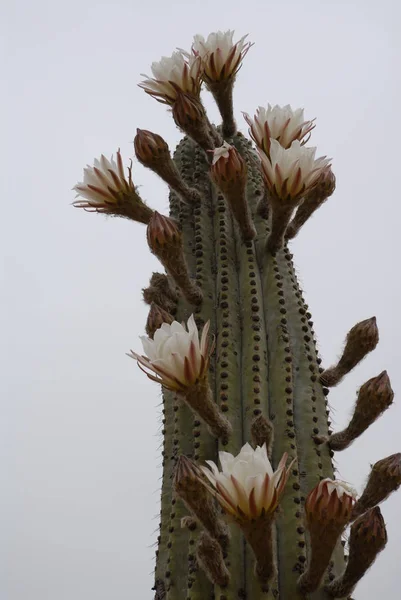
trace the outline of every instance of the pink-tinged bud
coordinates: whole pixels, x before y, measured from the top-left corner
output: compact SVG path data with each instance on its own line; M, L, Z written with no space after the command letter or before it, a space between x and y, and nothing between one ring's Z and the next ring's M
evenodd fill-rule
M204 477L198 466L188 457L181 455L178 459L175 469L173 482L175 491L180 497L191 512L202 524L212 537L218 540L221 545L226 546L229 536L228 527L219 516L213 497L204 484Z
M118 150L115 161L112 156L109 161L103 154L99 160L95 159L93 168L89 165L84 170L84 181L78 184L73 188L81 198L73 202L74 207L82 208L86 211L118 216L131 219L145 224L149 222L153 212L141 199L132 180L132 165L128 169L128 178L124 173L124 168L120 152Z
M296 213L293 219L288 226L286 232L286 239L292 239L297 235L301 228L317 209L334 193L336 185L336 178L330 166L328 166L322 171L316 184L305 197L303 201L298 208Z
M357 584L374 562L379 553L383 550L387 542L387 534L385 524L379 507L375 507L360 517L352 526L350 531L349 546L349 555L346 568L343 574L328 585L326 589L330 596L337 598L348 598Z
M174 320L174 317L169 313L154 302L152 302L150 306L150 310L148 316L145 329L147 334L149 338L153 339L155 332L161 327L163 323L171 324Z
M146 130L142 130L138 128L137 133L134 139L134 146L136 157L143 165L148 167L162 160L170 157L170 153L168 145L163 138L159 135Z
M152 251L156 253L163 247L169 248L169 246L181 246L182 242L181 234L178 225L176 221L159 213L154 211L147 228L147 238L149 246Z
M342 355L337 365L326 370L320 375L320 382L328 387L336 386L343 378L348 373L370 352L374 350L378 343L379 339L379 333L376 321L376 316L358 323L348 332L345 347Z
M210 174L212 179L223 194L241 231L244 241L252 240L256 234L246 196L247 170L247 166L243 158L237 150L225 141L222 146L215 149L213 153L213 159Z
M155 212L149 223L147 230L147 236L148 244L153 254L155 254L186 298L192 304L200 304L203 298L201 290L190 277L182 246L182 237L177 224L173 219L166 217Z
M387 372L383 371L379 376L372 378L362 385L359 391L357 400L352 418L346 429L340 432L331 435L328 441L331 449L337 451L345 449L371 425L392 403L394 395Z
M385 500L389 495L400 487L401 483L401 453L396 453L376 462L373 466L365 488L361 496L353 509L352 517L353 519L364 513L364 512Z
M306 570L299 579L299 586L302 593L307 594L316 590L319 586L338 540L350 518L356 495L355 491L343 482L337 480L323 479L308 495L305 502L305 511L306 523L310 534L311 550L310 559Z
M207 117L206 112L200 100L189 94L179 93L172 107L172 115L177 127L190 137L206 151L214 147L213 132L212 127Z

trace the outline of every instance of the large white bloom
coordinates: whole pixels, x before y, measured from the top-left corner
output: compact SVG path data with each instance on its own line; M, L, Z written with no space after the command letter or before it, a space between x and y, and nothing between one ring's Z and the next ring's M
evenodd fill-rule
M153 62L151 67L153 78L143 74L141 75L146 78L139 86L161 103L172 105L180 92L188 93L198 97L200 92L201 80L201 59L195 56L192 56L179 50L174 52L171 57L162 57L159 62Z
M248 51L252 44L245 41L247 36L243 36L237 43L233 42L234 31L229 30L225 32L220 31L209 34L207 40L201 35L195 35L192 49L193 55L201 57L203 68L203 77L207 83L211 83L228 79L236 74L241 66L242 60Z
M218 453L221 467L221 472L213 461L206 461L210 468L202 467L204 473L212 485L216 497L225 511L239 519L254 519L264 514L272 514L276 508L287 481L292 463L287 469L286 465L288 454L284 454L275 472L273 470L267 455L266 445L254 449L247 443L242 448L239 454L235 458L232 454L222 451Z
M280 108L279 104L272 107L269 103L267 108L259 106L253 119L247 113L243 113L245 119L250 127L249 133L257 146L269 154L271 138L276 140L285 148L289 148L294 140L300 140L304 145L308 140L303 138L315 127L313 121L304 121L304 109L296 109L294 112L289 104Z
M84 170L84 181L77 184L73 188L81 198L73 202L74 206L88 211L123 216L147 224L153 212L142 200L138 194L132 179L132 166L128 167L128 177L125 176L121 155L119 150L114 161L113 155L109 161L103 154L99 160L95 158L93 167L88 165Z
M289 149L285 149L277 140L271 139L270 144L270 152L268 157L262 150L258 149L262 165L262 171L267 188L272 196L283 201L287 200L292 201L300 200L316 183L323 170L329 165L330 160L325 157L315 159L316 147L308 148L304 147L299 140L293 141Z
M199 340L199 333L193 315L187 321L187 330L185 326L176 321L170 324L164 323L156 330L153 340L145 336L141 337L144 350L146 356L140 356L132 351L128 355L138 361L138 365L144 370L148 377L169 389L182 392L192 385L206 373L209 363L209 357L211 350L209 346L208 334L210 322L205 323L202 333L201 340Z

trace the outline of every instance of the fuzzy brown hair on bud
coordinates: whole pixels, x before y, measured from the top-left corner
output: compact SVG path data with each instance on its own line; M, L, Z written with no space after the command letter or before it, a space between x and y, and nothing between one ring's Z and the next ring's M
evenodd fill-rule
M266 443L266 448L269 459L271 458L272 451L274 439L274 428L273 423L262 414L260 414L254 418L251 424L251 434L253 442L255 446L262 446Z
M378 343L379 339L379 334L375 316L358 323L348 332L343 353L337 365L325 370L320 376L320 380L322 384L328 387L332 387L338 384L343 378L347 374L369 353L374 350Z
M201 101L190 94L179 93L176 100L173 105L172 110L173 119L178 128L191 138L202 148L206 151L213 149L217 140L221 139L209 121Z
M311 553L306 571L302 574L299 580L299 587L302 593L306 594L315 591L319 586L338 540L350 518L355 496L355 492L342 482L323 479L308 495L305 502L305 514L307 527L310 535Z
M188 268L186 263L182 246L182 238L176 222L168 217L160 215L156 210L149 222L147 230L147 238L149 246L152 252L160 261L188 301L192 304L196 305L202 303L202 293L200 289L189 276Z
M372 424L393 402L394 395L387 372L383 371L380 375L369 380L360 388L353 415L349 424L346 429L330 436L328 442L331 449L337 451L344 450Z
M250 241L255 237L256 233L246 196L247 172L247 166L244 160L238 151L232 146L225 142L222 147L215 149L210 173L211 178L223 194L229 206L241 232L242 237L244 241Z
M380 552L385 548L387 541L387 534L385 524L379 507L376 506L363 515L353 523L350 531L349 546L349 555L347 565L343 574L326 586L326 590L333 598L348 598L361 578L372 565Z
M174 477L174 489L186 506L199 521L212 537L216 539L224 547L227 545L229 534L228 528L225 522L220 517L213 497L204 484L205 482L204 475L195 463L189 458L180 454L175 468Z
M202 532L199 539L196 550L197 561L211 582L221 587L225 587L229 584L230 578L230 574L224 562L223 553L220 544L207 533L206 532Z
M148 316L145 328L147 334L152 340L156 330L160 328L163 323L167 323L170 324L174 321L174 317L154 302L152 302L150 306L150 310Z
M396 453L376 462L373 466L365 488L361 496L355 505L352 514L352 518L355 519L366 511L385 500L389 495L400 487L401 483L401 453Z
M152 304L152 302L159 306L168 313L174 315L176 311L176 305L178 300L178 296L175 290L171 286L168 278L165 274L154 272L151 277L148 287L142 290L144 301L148 304Z
M171 189L175 191L183 202L190 205L201 201L201 196L197 190L188 186L184 181L180 174L176 165L171 157L168 145L161 136L150 131L146 130L137 129L137 133L134 139L134 146L136 157L142 165L150 169L168 184Z
M286 239L293 239L299 232L301 228L317 209L334 193L336 186L336 178L329 165L321 174L316 184L305 197L303 201L298 208L293 219L288 226L285 235Z

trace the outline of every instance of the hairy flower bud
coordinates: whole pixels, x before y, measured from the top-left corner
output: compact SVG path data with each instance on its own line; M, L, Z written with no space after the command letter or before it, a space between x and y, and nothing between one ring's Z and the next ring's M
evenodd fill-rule
M230 574L225 564L222 549L218 542L205 532L202 532L199 538L196 550L197 561L211 582L221 587L226 587L230 580Z
M349 555L346 568L343 574L326 586L326 591L335 598L348 598L354 589L356 585L371 566L379 553L383 550L387 542L387 534L385 524L379 507L375 507L357 519L351 527L349 542Z
M371 425L392 403L394 395L387 372L384 371L376 377L372 378L362 385L359 391L352 419L346 429L330 436L328 442L331 449L337 451L345 449Z
M149 286L143 289L143 298L146 303L149 304L155 303L168 313L175 314L178 297L176 291L171 286L168 278L165 274L154 272L150 279Z
M337 365L326 370L320 375L320 382L328 387L336 386L343 378L348 373L370 352L374 350L378 343L379 339L379 333L376 321L376 317L372 317L356 324L347 334L345 346L343 353Z
M204 475L196 463L184 455L180 455L175 468L174 477L174 488L187 507L200 522L213 538L215 538L223 547L227 544L229 536L228 528L224 521L219 517L214 500L213 496L204 484Z
M137 133L134 139L134 146L136 157L144 166L149 167L160 162L160 161L170 157L170 153L168 145L163 138L159 135L150 131L137 128Z
M329 165L321 173L315 185L305 197L301 204L299 206L293 219L288 226L286 232L286 238L290 239L294 238L305 223L318 208L334 193L336 185L336 178Z
M244 160L237 150L225 141L222 146L214 150L212 164L210 174L213 181L221 191L230 207L234 217L241 231L242 236L245 241L251 240L255 237L256 233L252 220L246 196L247 170L247 166Z
M299 588L304 594L313 592L318 588L337 542L350 518L356 494L354 490L343 482L337 480L323 479L308 495L305 502L305 511L306 523L310 534L311 546L311 556L306 570L299 580Z
M397 490L401 484L401 453L396 453L376 462L372 468L365 488L361 496L355 505L352 514L352 518L354 519L369 509L385 500L392 492Z
M174 320L173 316L161 307L154 302L152 302L150 306L150 310L148 316L145 328L148 337L152 339L157 329L159 329L163 323L171 324Z
M132 165L128 169L128 179L125 175L120 151L118 151L115 162L112 156L109 161L103 154L99 160L95 159L93 168L89 165L84 170L84 181L78 184L73 188L82 199L73 202L74 206L88 211L128 218L145 224L149 222L153 212L142 200L138 194L132 180Z
M267 454L270 460L271 459L274 437L274 428L273 423L262 414L260 414L254 418L251 424L251 434L253 442L256 446L262 446L266 443Z
M161 262L189 302L193 304L199 304L202 300L202 293L200 289L189 276L188 268L186 263L182 246L182 237L177 224L174 220L155 211L149 222L147 230L147 238L150 249Z
M206 112L200 100L189 94L179 93L173 105L172 110L173 118L177 126L197 143L206 151L214 148L213 129L207 117Z

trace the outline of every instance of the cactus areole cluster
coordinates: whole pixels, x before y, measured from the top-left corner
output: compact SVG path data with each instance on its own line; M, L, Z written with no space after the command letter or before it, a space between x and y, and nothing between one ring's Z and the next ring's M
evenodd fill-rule
M139 84L147 94L170 107L173 118L184 135L172 158L166 141L157 133L138 129L133 143L138 161L155 172L170 187L170 215L158 214L140 198L129 167L126 173L119 150L115 161L102 157L84 171L84 181L74 187L80 197L74 203L77 207L130 219L148 226L144 240L163 267L160 273L153 273L142 295L149 308L142 354L132 350L130 355L153 382L163 389L163 471L160 521L154 583L155 600L287 600L348 598L386 543L387 535L379 504L401 485L401 453L382 458L373 466L360 499L350 485L335 479L332 462L334 452L346 449L392 404L393 394L386 370L361 385L349 425L340 433L329 430L327 393L379 343L375 317L358 322L348 333L339 363L324 369L318 356L312 318L297 279L288 243L335 190L335 178L328 158L316 156L316 148L307 146L316 123L288 105L259 107L254 117L244 114L253 143L237 130L233 107L233 88L240 67L252 44L244 37L235 43L233 30L195 37L191 51L178 50L151 66L152 75ZM202 85L214 96L223 122L216 127L209 120L200 95ZM342 537L347 527L351 527L346 562Z

